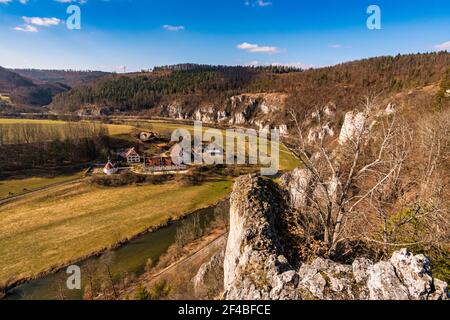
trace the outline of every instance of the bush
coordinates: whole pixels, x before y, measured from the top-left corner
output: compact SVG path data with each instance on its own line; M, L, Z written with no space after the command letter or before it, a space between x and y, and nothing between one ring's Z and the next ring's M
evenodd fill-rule
M137 300L151 300L151 298L150 294L146 288L141 284L140 284L138 288L136 290L134 294L134 299Z

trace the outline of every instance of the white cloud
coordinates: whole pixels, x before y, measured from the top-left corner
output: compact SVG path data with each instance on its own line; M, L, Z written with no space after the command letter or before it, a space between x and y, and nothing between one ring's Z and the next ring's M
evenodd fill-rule
M26 16L22 17L26 24L39 26L43 26L47 27L50 26L54 26L60 24L61 20L57 18L33 17L24 17Z
M442 50L450 50L450 41L446 41L448 42L444 42L440 44L434 46L435 49Z
M87 3L87 0L54 0L55 2L64 3L76 3L83 4Z
M38 32L38 29L34 26L28 25L24 25L26 26L18 26L14 28L13 29L13 30L25 32L34 32L32 33Z
M340 44L332 44L328 47L332 48L336 48L334 49L341 48L342 48L342 45Z
M245 42L238 45L237 46L238 49L244 50L253 53L261 53L274 54L279 52L278 48L274 46L261 46L256 44L252 44L247 42Z
M14 0L0 0L0 4L6 4L11 2ZM28 0L18 0L20 3L25 5L26 4L30 1Z
M300 62L283 63L277 62L261 62L256 60L248 62L244 65L247 66L253 67L264 66L279 66L296 68L303 69L308 69L316 67L314 65Z
M162 28L168 31L173 31L175 32L185 30L185 27L183 26L166 25L165 25L163 25Z
M53 18L39 17L29 17L23 16L22 19L24 20L25 24L21 26L17 26L13 28L13 30L25 32L31 32L35 33L39 31L40 30L36 27L49 27L59 25L61 22L61 20L57 18L51 17Z
M281 66L297 68L306 69L314 68L315 66L312 64L308 64L301 62L282 63L277 62L274 62L269 65L276 66Z
M256 7L265 7L272 6L272 2L261 0L257 0L259 1L246 1L243 3L247 6Z

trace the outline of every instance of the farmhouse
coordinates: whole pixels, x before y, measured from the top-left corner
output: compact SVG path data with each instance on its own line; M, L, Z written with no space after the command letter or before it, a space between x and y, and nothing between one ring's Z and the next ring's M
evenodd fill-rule
M145 166L144 164L146 170L154 172L173 171L177 171L184 170L188 169L186 165L178 165L173 162L171 157L165 156L160 156L154 157L147 159L146 158Z
M125 161L129 164L134 164L139 163L141 162L141 158L139 154L136 151L134 147L132 148L131 148L119 151L118 154L119 158L120 158L124 161Z
M104 174L108 175L112 175L118 172L118 168L109 161L108 162L103 169Z

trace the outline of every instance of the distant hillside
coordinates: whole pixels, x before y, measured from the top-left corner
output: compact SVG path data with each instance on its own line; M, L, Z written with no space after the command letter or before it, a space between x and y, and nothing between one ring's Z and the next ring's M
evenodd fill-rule
M5 94L9 95L12 107L20 108L27 107L39 107L47 105L51 103L54 95L67 91L71 88L67 86L59 83L42 83L38 84L27 78L4 68L0 67L0 94Z
M155 68L155 72L127 75L116 75L99 79L88 85L81 86L55 97L51 106L53 110L63 112L75 112L89 105L130 112L151 111L158 113L157 106L175 104L192 115L203 105L209 105L225 110L231 97L242 94L275 93L287 95L286 104L298 108L309 108L332 100L338 107L350 108L359 103L361 96L369 92L388 95L412 88L438 83L444 77L446 70L450 69L450 54L446 52L439 53L400 55L393 57L381 57L346 63L331 67L303 71L278 67L255 68L249 67L204 66L187 64L170 67Z
M18 74L8 70L1 67L0 68L0 93L9 93L13 90L18 87L29 87L34 85L32 81L29 79L23 77Z
M84 71L62 70L51 70L29 69L12 69L12 71L24 77L31 79L36 83L60 83L73 88L83 84L89 83L100 78L105 76L109 74L109 73L98 71Z

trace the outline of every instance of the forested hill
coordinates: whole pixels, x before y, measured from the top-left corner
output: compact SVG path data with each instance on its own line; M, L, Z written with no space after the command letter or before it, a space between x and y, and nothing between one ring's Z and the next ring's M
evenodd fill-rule
M26 78L4 68L0 67L0 93L8 93L18 87L27 87L32 86L34 85L32 81L32 80Z
M108 76L95 81L89 85L79 87L58 95L54 99L52 105L53 110L63 112L76 111L88 104L118 108L123 110L136 111L153 108L161 104L176 101L185 106L194 108L200 103L222 104L231 96L243 93L275 92L288 94L290 103L298 105L313 105L323 99L332 100L339 104L354 103L355 99L369 92L389 94L412 88L424 86L441 81L450 66L450 54L446 52L417 54L380 57L351 62L329 67L302 71L295 69L276 67L255 68L247 67L202 66L186 64L173 67L160 67L151 72Z
M31 79L36 83L60 83L72 88L84 84L89 83L100 78L110 74L110 73L98 71L57 70L26 69L12 69L12 71L24 77Z
M36 84L33 80L20 75L4 68L0 67L0 94L6 94L10 96L11 101L15 107L39 107L51 104L53 96L59 93L69 90L71 88L59 83L46 83Z

